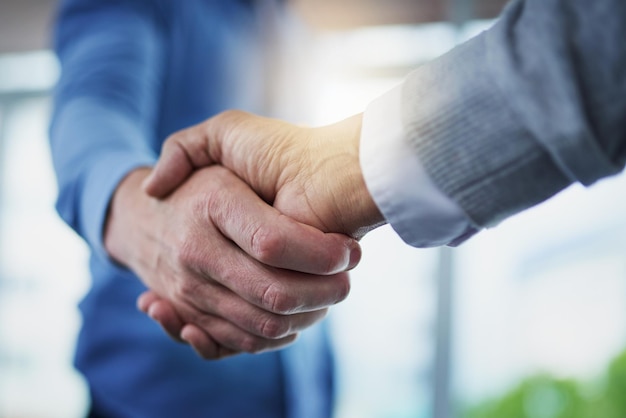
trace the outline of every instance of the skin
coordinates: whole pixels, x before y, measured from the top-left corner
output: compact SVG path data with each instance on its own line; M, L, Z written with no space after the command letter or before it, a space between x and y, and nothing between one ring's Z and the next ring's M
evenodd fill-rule
M219 164L229 169L242 179L261 197L283 213L299 221L324 230L343 233L358 239L384 221L365 185L359 162L359 144L362 118L360 114L335 124L318 128L298 127L279 120L265 118L239 111L227 111L193 127L181 131L171 136L164 144L160 159L143 186L148 194L155 197L164 197L182 184L196 169L215 164Z
M305 128L237 111L228 111L195 126L174 134L164 144L160 160L143 184L144 189L150 196L167 199L171 192L175 194L195 177L197 171L219 164L233 172L246 183L263 199L284 215L325 232L339 232L358 239L374 228L384 223L384 219L367 191L359 163L359 142L362 117L358 115L333 125L320 128ZM172 335L181 335L205 358L211 349L211 334L184 319L185 314L165 298L148 291L138 301L139 308L153 317ZM295 234L283 234L276 237L276 246L283 248L292 248L297 238ZM298 265L293 260L299 257L296 250L290 254L281 254L280 262L281 266ZM302 328L310 324L303 321ZM203 187L212 187L206 182Z
M175 338L190 342L203 358L216 359L242 352L254 353L280 348L294 341L299 331L322 319L328 307L344 299L348 294L350 285L347 270L355 266L360 258L360 249L356 241L344 235L324 232L289 218L262 200L239 178L225 167L211 166L194 171L178 188L163 199L154 199L143 192L142 185L151 169L138 169L130 173L119 185L112 199L105 229L105 248L114 260L135 272L151 292L139 301L140 306ZM285 237L289 237L289 246L285 245Z

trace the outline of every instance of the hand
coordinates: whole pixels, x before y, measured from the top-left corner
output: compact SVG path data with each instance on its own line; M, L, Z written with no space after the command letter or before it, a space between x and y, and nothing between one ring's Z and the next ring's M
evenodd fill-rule
M343 232L358 238L384 221L367 190L362 176L358 157L361 119L359 115L334 125L318 129L303 128L237 111L228 111L201 124L174 134L164 144L161 158L150 176L144 183L145 191L156 197L164 197L181 184L195 169L217 163L226 166L251 185L254 190L283 213L322 230ZM184 322L169 303L151 292L141 296L138 302L140 310L147 312L172 334L178 334ZM186 325L187 332L194 335L194 346L198 352L208 339L198 328ZM289 247L290 236L284 236L283 246Z
M161 157L150 176L144 183L145 192L156 197L164 197L183 182L195 169L213 164L220 164L230 169L252 187L261 197L283 213L299 221L319 228L326 232L340 232L359 238L375 227L382 224L384 220L366 188L359 162L359 144L361 124L361 114L332 125L320 128L304 128L238 111L228 111L195 126L172 135L164 144Z
M181 329L180 338L189 342L204 358L218 358L244 351L253 352L279 348L293 341L298 331L318 321L325 315L327 307L344 299L349 291L349 275L341 272L354 266L360 256L360 249L355 241L343 235L324 233L312 227L296 222L265 203L242 181L225 168L214 166L197 171L171 195L162 200L152 199L141 191L141 184L149 172L148 168L135 170L121 182L112 200L105 230L105 247L113 259L133 270L159 300L149 312L168 329ZM289 237L289 246L283 245Z

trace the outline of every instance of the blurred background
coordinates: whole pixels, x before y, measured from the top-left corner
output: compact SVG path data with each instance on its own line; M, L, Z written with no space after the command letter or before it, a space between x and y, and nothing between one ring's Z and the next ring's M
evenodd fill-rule
M386 226L365 237L363 262L354 273L350 299L335 308L330 318L339 362L339 402L336 418L503 418L626 417L626 296L626 176L619 175L585 190L577 186L477 237L457 249L416 250L407 246ZM80 239L60 221L53 208L56 189L47 142L50 94L60 71L49 49L49 28L56 2L52 0L0 0L0 418L79 418L85 413L88 402L85 384L71 366L74 340L81 321L75 306L88 287L87 249ZM308 54L299 54L311 90L305 106L288 109L291 120L316 125L333 122L361 111L373 99L398 84L410 70L490 26L505 2L498 0L293 0L294 10L309 26L296 26L291 41Z

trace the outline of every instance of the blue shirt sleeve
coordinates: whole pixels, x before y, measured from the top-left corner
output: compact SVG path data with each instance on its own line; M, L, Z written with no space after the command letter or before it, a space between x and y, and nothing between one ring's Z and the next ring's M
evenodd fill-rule
M164 54L162 35L164 29L158 18L160 11L156 2L140 1L113 2L101 0L65 0L59 10L55 35L55 49L62 67L62 75L55 93L55 105L50 132L51 150L59 188L57 209L62 218L80 235L85 239L96 254L108 257L103 247L102 233L110 198L121 179L136 167L153 165L157 154L155 132L159 86L161 82Z

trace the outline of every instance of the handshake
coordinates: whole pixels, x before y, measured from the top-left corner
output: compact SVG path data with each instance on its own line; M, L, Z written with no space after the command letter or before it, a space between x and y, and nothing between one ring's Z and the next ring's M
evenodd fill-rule
M280 348L293 342L299 332L322 319L330 307L347 297L350 285L347 271L355 267L362 256L357 239L385 221L366 188L359 161L359 145L362 116L358 115L333 125L319 128L305 128L237 111L228 111L197 125L174 134L164 143L161 158L153 169L139 168L129 174L119 185L111 201L104 234L105 247L113 259L134 271L149 289L138 300L139 308L160 324L172 338L189 343L202 358L216 359L244 352L254 353Z

